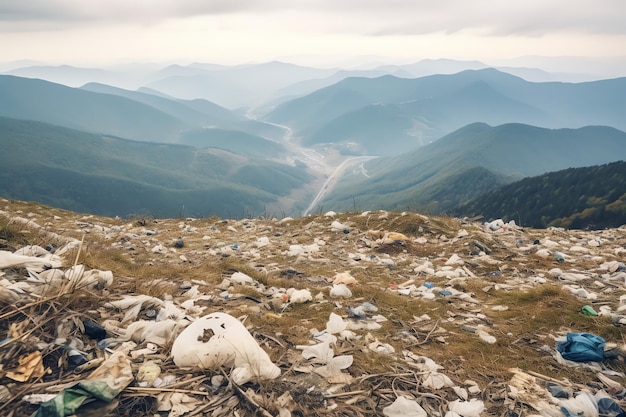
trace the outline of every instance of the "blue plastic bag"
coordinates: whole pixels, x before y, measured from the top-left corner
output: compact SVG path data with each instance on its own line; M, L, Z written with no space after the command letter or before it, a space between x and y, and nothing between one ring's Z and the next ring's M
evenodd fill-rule
M564 359L577 362L598 362L604 360L604 352L605 340L599 336L587 333L568 333L565 341L557 343L557 349Z

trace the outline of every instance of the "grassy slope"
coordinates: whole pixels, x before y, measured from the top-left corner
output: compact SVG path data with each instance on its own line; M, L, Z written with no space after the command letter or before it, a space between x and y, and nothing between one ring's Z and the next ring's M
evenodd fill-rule
M608 127L587 127L579 129L564 129L552 130L517 124L510 124L492 127L485 124L477 123L465 127L429 145L399 157L383 158L365 164L369 177L349 175L330 195L323 203L326 209L352 209L356 203L358 209L392 208L397 207L419 209L430 209L436 212L449 210L464 199L463 190L473 190L468 195L487 191L491 188L524 177L576 166L586 166L611 162L626 154L626 133ZM462 182L474 184L472 189ZM469 171L481 167L482 171ZM486 174L492 179L484 179ZM483 188L475 185L483 184Z
M270 158L286 151L281 144L253 135L244 132L227 130L216 128L204 129L192 130L184 133L179 141L183 144L199 147L212 147L221 149L236 153L247 157L258 158Z
M124 97L95 93L35 79L29 79L4 75L0 75L0 96L4 99L0 100L0 116L21 119L38 121L90 132L108 134L132 139L156 142L173 142L185 124L177 118L149 106Z
M130 212L145 211L165 216L176 216L183 205L188 213L198 215L242 216L244 212L261 213L264 204L289 193L292 188L302 185L308 178L302 169L269 162L256 162L225 152L208 149L200 150L187 146L138 142L95 135L41 123L0 118L0 143L3 149L0 159L3 168L0 180L0 194L10 198L30 199L80 211L111 215L125 215Z

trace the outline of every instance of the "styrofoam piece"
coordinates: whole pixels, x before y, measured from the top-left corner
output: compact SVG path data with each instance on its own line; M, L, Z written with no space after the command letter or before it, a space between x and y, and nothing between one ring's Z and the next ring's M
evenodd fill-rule
M171 353L175 364L180 367L198 367L204 369L216 369L222 366L231 366L235 368L231 375L235 383L241 384L253 379L276 379L281 372L240 321L226 313L216 312L198 319L186 328L176 339L173 344Z

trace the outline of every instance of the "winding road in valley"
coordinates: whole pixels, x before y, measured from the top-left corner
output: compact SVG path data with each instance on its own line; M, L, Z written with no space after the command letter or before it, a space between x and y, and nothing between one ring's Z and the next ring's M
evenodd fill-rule
M304 212L302 216L307 216L334 187L337 183L339 179L348 168L358 163L360 163L377 157L371 156L360 156L358 157L351 157L343 161L340 165L335 168L334 172L330 175L328 177L315 197Z
M309 205L303 213L304 216L308 215L336 185L346 170L360 163L376 158L376 156L363 156L349 157L341 162L338 166L334 167L325 159L323 155L313 149L299 146L292 141L292 130L289 126L268 122L264 122L279 127L285 130L282 142L290 151L294 155L300 155L306 162L308 166L328 176L316 195ZM330 170L334 170L330 174Z

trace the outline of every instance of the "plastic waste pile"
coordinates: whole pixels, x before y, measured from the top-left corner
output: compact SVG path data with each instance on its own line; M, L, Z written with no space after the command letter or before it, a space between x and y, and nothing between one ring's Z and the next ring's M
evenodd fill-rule
M475 224L458 219L438 219L411 213L368 212L357 214L328 213L303 219L261 220L176 220L132 221L36 213L31 216L5 210L0 215L38 232L40 244L14 247L0 239L0 281L0 415L64 416L75 415L224 416L359 415L462 417L497 415L575 416L625 416L624 342L617 336L626 322L626 229L571 232L560 229L532 230L499 219ZM124 273L113 272L117 264L99 270L95 251L110 249L113 258L123 259ZM569 321L553 326L538 316L552 307ZM525 369L507 362L523 350ZM152 276L138 280L142 268L149 268ZM54 233L55 221L66 235Z

